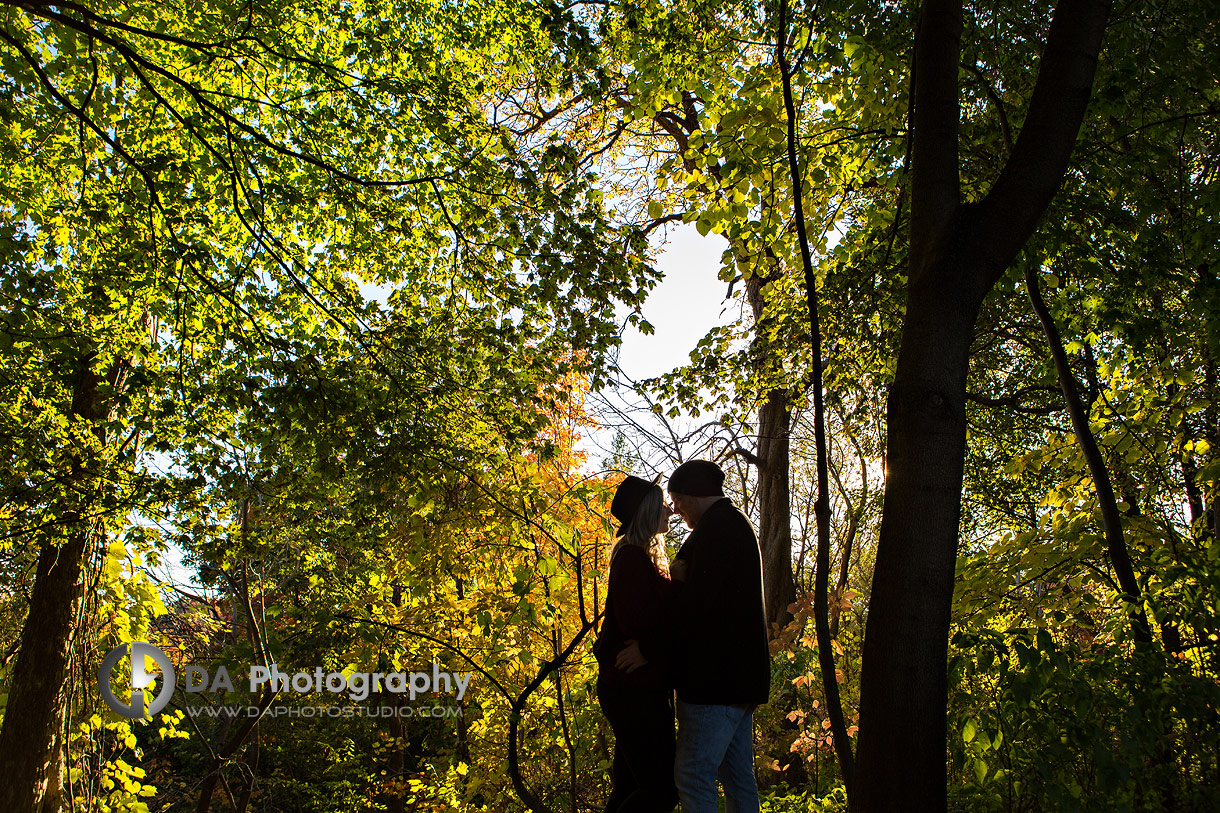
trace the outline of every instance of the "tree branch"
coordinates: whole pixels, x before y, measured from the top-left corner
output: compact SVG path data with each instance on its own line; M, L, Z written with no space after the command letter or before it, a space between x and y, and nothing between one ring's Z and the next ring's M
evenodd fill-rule
M934 242L943 236L959 205L960 195L958 144L958 123L960 112L958 98L958 82L961 24L961 0L927 0L921 6L917 25L913 74L911 219L911 254L916 257L927 256Z
M974 393L966 393L966 400L973 403L992 408L1007 407L1019 412L1030 414L1049 414L1062 410L1062 406L1036 407L1022 406L1021 402L1026 396L1036 392L1054 393L1059 391L1055 388L1043 385L1030 385L1019 389L1009 395L998 398L993 398Z
M1090 96L1098 57L1111 6L1110 0L1060 0L1053 18L1025 121L1004 169L980 205L979 234L989 235L982 248L990 261L981 265L992 278L980 281L989 289L1014 259L1031 234L1063 181Z
M726 451L723 455L724 458L735 456L739 456L746 460L749 464L756 466L760 466L761 462L758 456L741 446L736 447Z
M1013 144L1011 128L1003 102L980 67L975 63L971 64L963 62L962 67L974 75L978 80L988 98L996 109L1005 146L1011 151Z

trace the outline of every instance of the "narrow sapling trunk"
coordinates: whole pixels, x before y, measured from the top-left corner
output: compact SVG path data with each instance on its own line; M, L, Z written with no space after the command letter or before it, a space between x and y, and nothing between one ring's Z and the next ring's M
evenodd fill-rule
M846 420L841 421L856 451L859 460L863 486L859 501L855 506L852 505L847 492L836 469L832 467L831 472L835 477L837 487L848 511L848 526L842 545L840 567L835 590L836 603L830 609L829 629L831 638L837 638L844 597L850 573L850 564L860 524L867 506L869 490L869 482L866 461L857 441L846 428Z
M1041 294L1037 273L1032 263L1024 269L1024 277L1032 306L1042 325L1052 356L1075 436L1087 463L1099 503L1108 558L1122 590L1134 639L1137 643L1148 644L1152 638L1142 599L1141 591L1135 576L1124 534L1121 517L1108 468L1089 425L1088 413L1080 397L1076 380L1073 374L1057 327Z
M776 52L777 63L780 69L787 122L787 156L793 195L795 224L802 262L811 347L811 385L815 431L817 494L815 509L817 545L815 569L814 616L820 671L834 748L845 787L850 799L854 784L854 758L843 715L828 619L828 601L830 562L830 516L828 459L823 392L822 354L817 291L803 209L803 185L796 150L796 112L791 85L791 70L785 51L787 36L787 0L782 0L779 13Z

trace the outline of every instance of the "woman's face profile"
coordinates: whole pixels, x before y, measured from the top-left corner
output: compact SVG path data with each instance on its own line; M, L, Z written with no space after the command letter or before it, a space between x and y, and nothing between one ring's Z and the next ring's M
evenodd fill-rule
M664 533L668 531L671 519L676 512L663 498L657 530L657 533Z

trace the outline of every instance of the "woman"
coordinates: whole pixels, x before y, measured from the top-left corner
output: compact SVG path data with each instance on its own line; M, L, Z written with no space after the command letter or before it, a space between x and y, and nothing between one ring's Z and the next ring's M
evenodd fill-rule
M605 806L606 813L669 812L678 801L673 774L675 743L672 689L667 679L663 633L665 606L671 587L661 535L667 530L672 511L665 503L658 478L651 482L630 475L617 487L610 513L621 522L611 554L605 613L599 636L593 648L599 662L598 697L615 736L611 794ZM628 672L615 668L616 655L633 639L649 662Z

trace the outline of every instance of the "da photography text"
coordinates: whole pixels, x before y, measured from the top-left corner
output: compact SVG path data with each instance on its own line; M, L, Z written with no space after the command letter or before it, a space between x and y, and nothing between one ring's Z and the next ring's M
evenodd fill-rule
M439 664L433 663L431 672L354 672L347 674L340 672L324 672L321 666L310 672L283 673L275 663L267 667L252 665L249 669L249 692L258 692L265 686L283 692L309 693L325 691L336 694L346 691L351 699L359 701L367 699L370 693L382 690L397 694L408 694L413 701L418 695L437 692L456 693L456 700L461 701L469 684L471 673L453 673L440 670ZM194 665L186 665L183 690L190 692L226 690L232 691L234 687L227 669L222 665L218 667L209 684L209 671Z
M333 672L317 667L310 671L282 672L276 663L268 666L250 665L247 670L249 692L256 693L267 687L282 693L346 693L353 701L364 701L374 692L382 691L406 695L412 700L423 694L452 693L458 702L462 700L469 686L471 674L443 671L435 661L428 671L361 672ZM103 659L98 675L100 693L109 707L121 715L134 718L157 714L168 704L177 683L176 672L168 656L156 646L145 642L138 641L114 647ZM236 687L227 667L220 665L213 672L194 664L184 664L182 689L190 694L208 691L234 691ZM114 690L112 671L125 656L130 656L131 703L121 703ZM150 687L158 677L162 677L156 696L145 710L143 689ZM145 672L145 657L153 659L161 674Z

